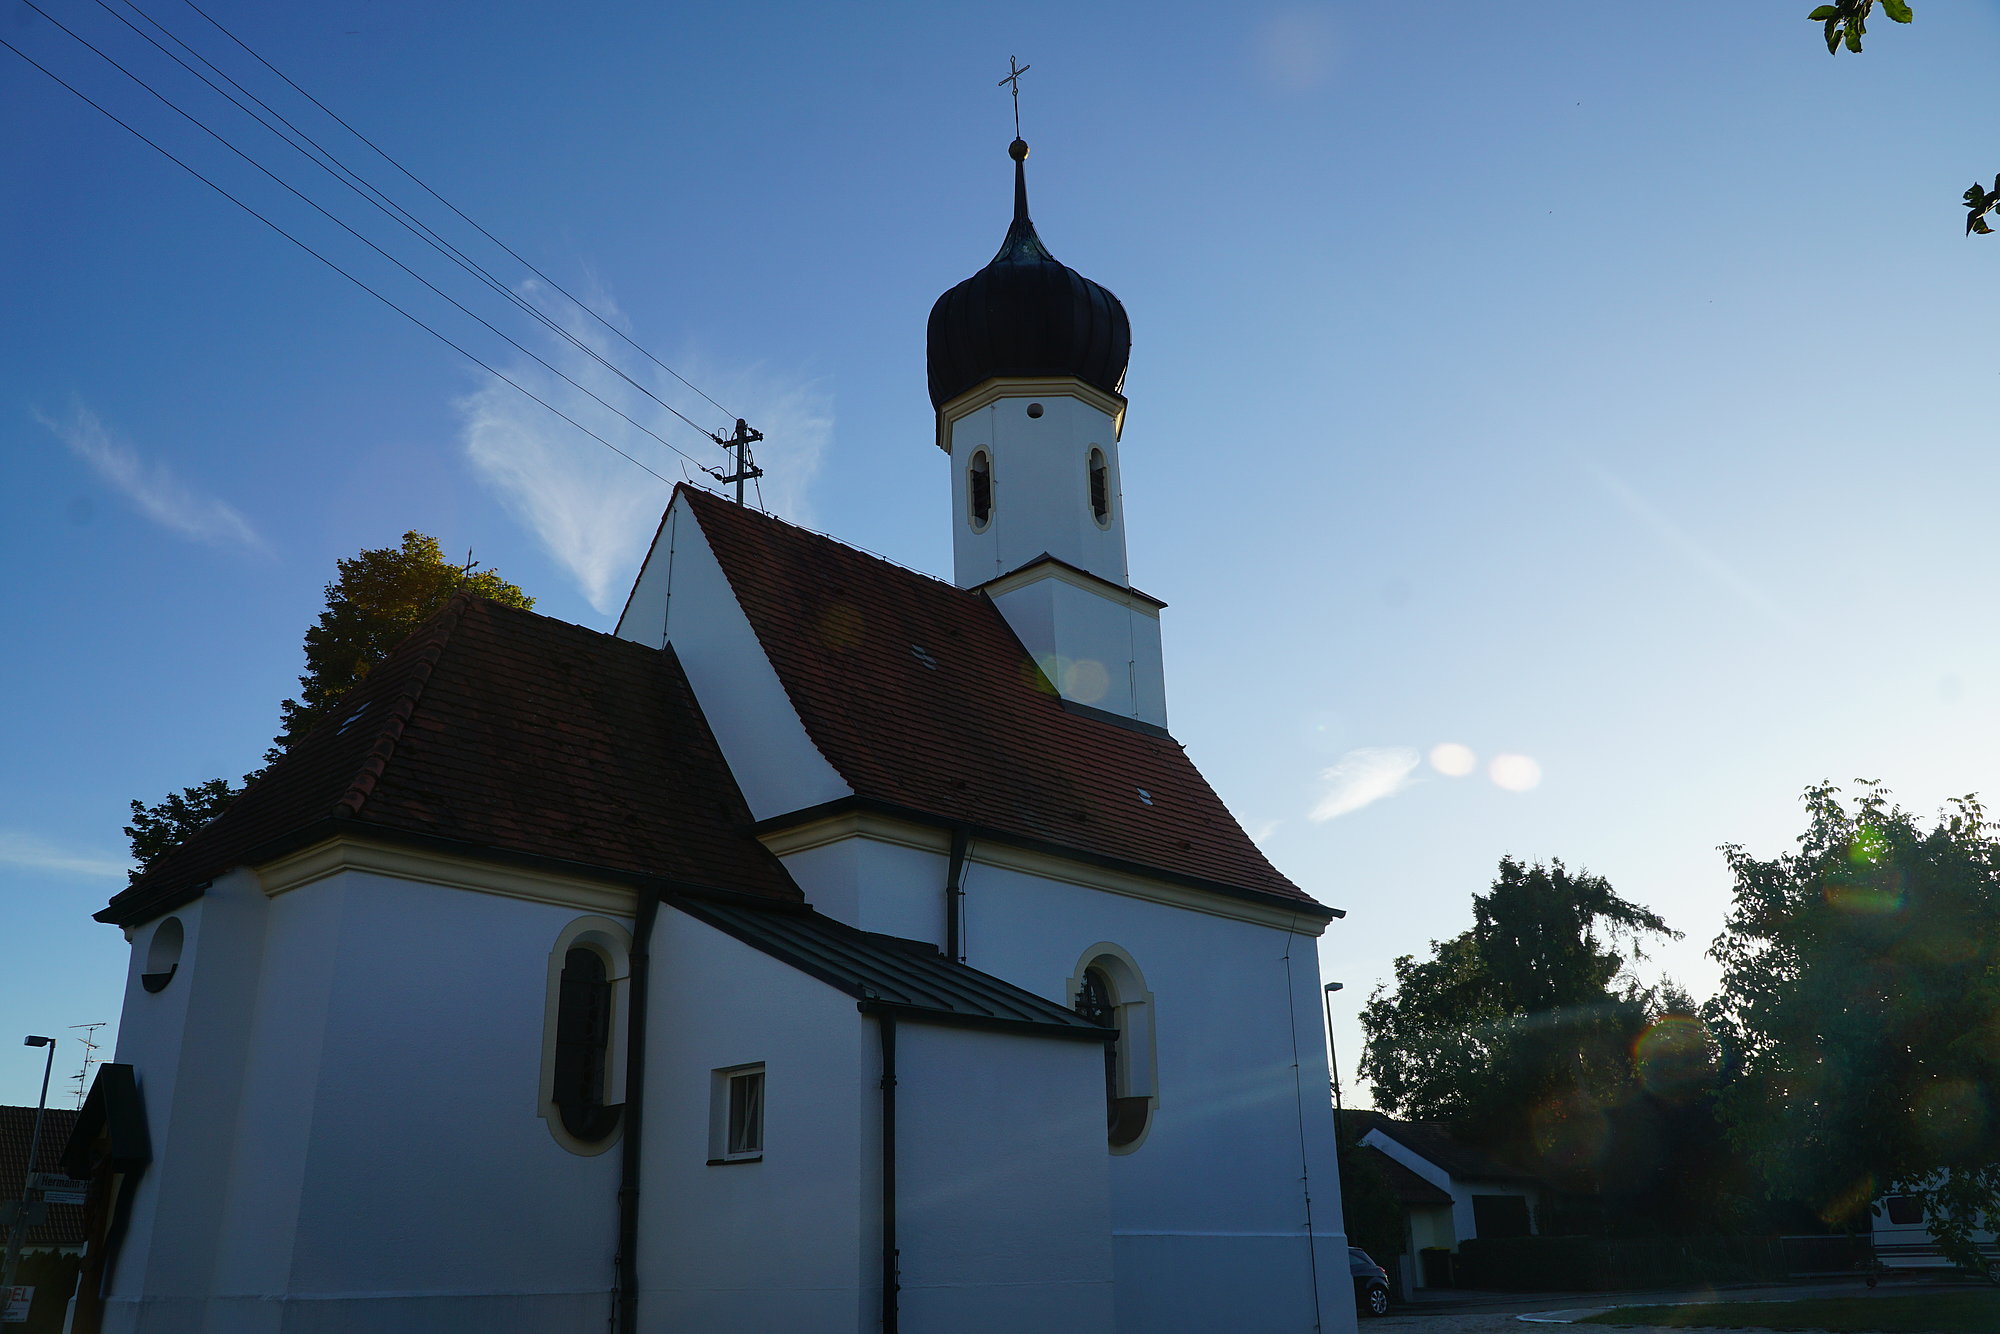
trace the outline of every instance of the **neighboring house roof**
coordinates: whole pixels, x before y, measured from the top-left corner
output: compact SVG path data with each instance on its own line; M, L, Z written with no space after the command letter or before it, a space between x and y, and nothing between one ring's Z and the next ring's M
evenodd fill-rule
M36 1112L34 1107L0 1106L0 1200L19 1201L24 1183ZM84 1240L86 1207L81 1205L50 1204L47 1224L26 1231L24 1246L77 1245ZM77 1110L50 1108L45 1113L35 1165L35 1171L61 1175L62 1169L59 1160L78 1116Z
M946 957L930 943L863 931L813 911L669 898L669 902L695 918L862 1001L864 1009L899 1012L914 1020L1029 1031L1051 1036L1101 1042L1114 1037L1116 1032L1031 992Z
M705 492L683 486L678 496L689 504L811 740L859 799L1021 842L1298 908L1318 921L1331 914L1270 864L1174 740L1066 709L989 598L909 570Z
M147 920L197 897L206 883L225 871L340 832L406 839L527 858L560 869L638 877L797 901L801 896L780 864L752 835L752 819L673 653L462 594L375 667L329 720L297 743L212 822L170 851L96 916L123 925Z
M1451 1195L1422 1177L1399 1161L1374 1146L1362 1146L1362 1152L1380 1173L1392 1189L1400 1203L1407 1207L1450 1206L1453 1202Z
M1504 1182L1525 1185L1539 1184L1539 1178L1533 1174L1511 1166L1454 1136L1445 1123L1436 1121L1400 1121L1374 1113L1372 1127L1439 1168L1456 1181Z

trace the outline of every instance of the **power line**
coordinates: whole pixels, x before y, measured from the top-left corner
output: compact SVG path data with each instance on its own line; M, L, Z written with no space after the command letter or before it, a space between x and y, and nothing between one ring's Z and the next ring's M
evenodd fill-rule
M617 337L729 417L737 416L631 338L582 300L575 296L458 208L348 122L281 71L191 0L182 0L195 12L252 57L454 214Z
M21 0L24 4L195 126L330 221L506 343L634 427L672 451L685 454L683 450L505 333L312 199L157 90L119 62L49 14L32 0Z
M471 275L687 425L711 437L715 434L683 413L534 306L488 270L346 164L338 156L164 26L132 0L125 0L125 5L285 127L282 131L125 17L104 0L95 0L98 6L329 175L380 212ZM310 150L286 134L296 135Z
M0 44L116 124L289 241L491 375L514 388L573 427L669 486L674 483L502 372L498 370L285 229L94 100L1 36ZM668 447L699 467L701 462L668 443Z

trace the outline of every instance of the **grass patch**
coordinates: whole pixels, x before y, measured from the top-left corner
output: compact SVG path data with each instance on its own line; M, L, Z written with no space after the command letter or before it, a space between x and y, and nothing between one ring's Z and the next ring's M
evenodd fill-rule
M1788 1331L1824 1330L1839 1334L1991 1334L2000 1328L2000 1291L1958 1291L1824 1298L1785 1302L1741 1302L1692 1305L1620 1307L1576 1322L1618 1326L1701 1327Z

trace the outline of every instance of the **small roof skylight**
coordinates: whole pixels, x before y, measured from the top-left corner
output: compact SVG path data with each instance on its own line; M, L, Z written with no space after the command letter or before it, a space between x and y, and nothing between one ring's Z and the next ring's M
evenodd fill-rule
M1145 788L1134 788L1137 794L1142 803L1151 806L1155 804L1153 797Z
M927 650L920 646L912 645L911 651L914 657L927 668L933 670L939 669L939 663Z

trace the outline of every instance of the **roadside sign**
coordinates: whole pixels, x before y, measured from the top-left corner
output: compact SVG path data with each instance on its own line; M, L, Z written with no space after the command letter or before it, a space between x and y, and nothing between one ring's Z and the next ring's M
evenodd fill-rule
M33 1173L30 1179L30 1185L41 1190L44 1201L54 1204L83 1205L87 1203L89 1182L54 1173Z
M0 1302L0 1323L26 1323L31 1308L34 1289L33 1285L21 1285L0 1290L0 1298L4 1298L4 1302Z

